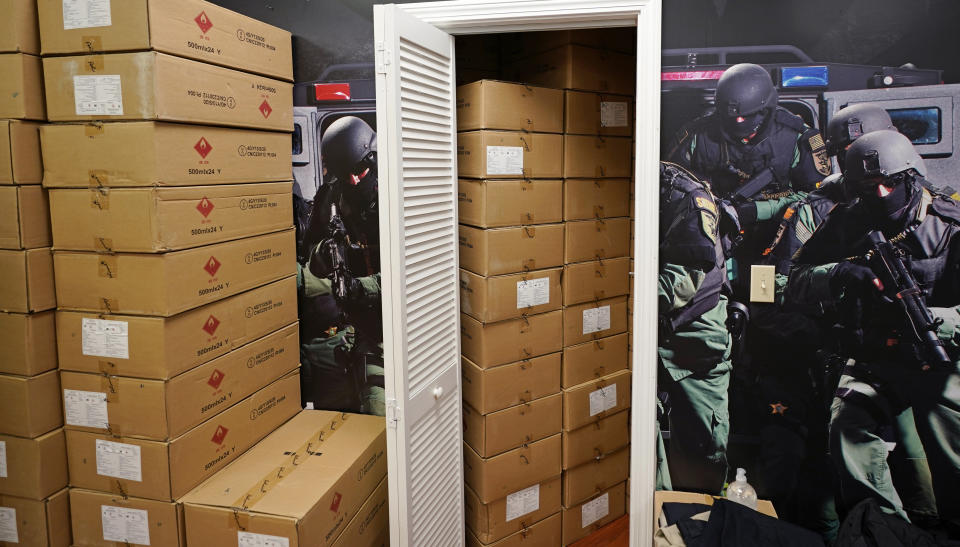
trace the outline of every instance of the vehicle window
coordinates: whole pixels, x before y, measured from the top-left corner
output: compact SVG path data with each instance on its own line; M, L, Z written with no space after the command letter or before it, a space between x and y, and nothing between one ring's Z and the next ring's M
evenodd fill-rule
M302 129L299 124L295 124L294 129L292 140L292 155L298 155L302 154L303 150L302 135Z
M779 106L780 106L801 117L807 126L815 128L819 125L816 120L816 114L812 108L808 103L802 101L788 100L783 100L779 101Z
M940 142L942 137L942 113L940 108L934 107L924 107L922 108L890 109L888 111L895 126L899 131L910 139L913 144L936 144Z

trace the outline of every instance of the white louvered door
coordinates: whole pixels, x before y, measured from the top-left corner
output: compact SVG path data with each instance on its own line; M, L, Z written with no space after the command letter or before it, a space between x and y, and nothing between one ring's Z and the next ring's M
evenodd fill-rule
M459 353L456 140L453 37L405 13L395 5L374 6L382 276L388 432L389 493L392 546L425 547L462 545L464 538Z

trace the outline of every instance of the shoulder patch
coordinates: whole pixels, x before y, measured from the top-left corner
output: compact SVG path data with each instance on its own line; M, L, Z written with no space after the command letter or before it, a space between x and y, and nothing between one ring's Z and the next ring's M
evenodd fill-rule
M701 228L705 235L715 244L717 243L718 229L716 215L702 209L700 212L700 220Z
M929 207L936 215L944 219L952 221L956 224L960 224L960 204L956 201L950 198L943 196L936 196L931 203Z
M701 196L696 196L695 199L696 207L700 209L704 209L711 212L715 215L717 214L716 206L713 201L705 197Z
M831 169L830 160L821 134L818 132L808 138L807 141L812 153L816 169L820 174L825 176L830 175Z

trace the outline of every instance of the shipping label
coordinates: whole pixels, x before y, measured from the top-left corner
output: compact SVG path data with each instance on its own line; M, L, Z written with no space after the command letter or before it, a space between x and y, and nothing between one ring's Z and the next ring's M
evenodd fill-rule
M13 544L19 543L17 524L16 511L14 508L6 507L0 507L0 542L5 542Z
M589 394L590 417L611 409L615 407L617 403L617 384L613 384L594 391Z
M610 317L610 305L583 310L582 315L582 334L589 334L606 330L611 328Z
M129 345L128 322L124 321L105 320L90 318L83 318L81 339L82 345L82 354L88 356L129 359Z
M142 478L141 450L140 446L96 439L96 458L97 474L112 477L141 482Z
M628 103L624 102L604 102L601 102L601 127L624 127L628 126Z
M147 511L106 505L101 506L103 540L138 545L150 545L149 526L149 517Z
M499 146L487 146L487 162L486 171L488 175L523 175L523 147Z
M517 308L520 309L549 303L549 278L539 278L537 279L517 281Z
M76 111L76 115L123 115L121 75L74 75L74 94Z
M540 485L538 484L506 496L506 523L520 517L539 510L539 493Z
M0 441L0 478L7 478L8 476L7 462L6 451L6 445L5 441Z
M104 429L108 428L108 414L107 395L103 392L98 392L64 389L64 404L66 421L67 425Z
M62 0L63 14L63 26L64 30L110 26L112 25L110 0Z
M585 503L582 506L581 523L583 529L609 515L609 493L605 493L595 499Z
M238 547L289 547L290 543L288 538L284 537L260 534L242 531L238 531Z

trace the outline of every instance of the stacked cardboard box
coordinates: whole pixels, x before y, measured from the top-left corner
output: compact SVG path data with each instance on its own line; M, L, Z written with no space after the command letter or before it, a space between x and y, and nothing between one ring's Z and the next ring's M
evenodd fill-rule
M57 289L58 344L74 544L81 546L123 543L181 545L183 521L178 499L300 411L298 341L289 134L292 129L292 64L290 34L201 0L141 0L75 3L41 0L38 4L48 115L52 123L41 130L45 188L49 188L54 275L62 285Z

